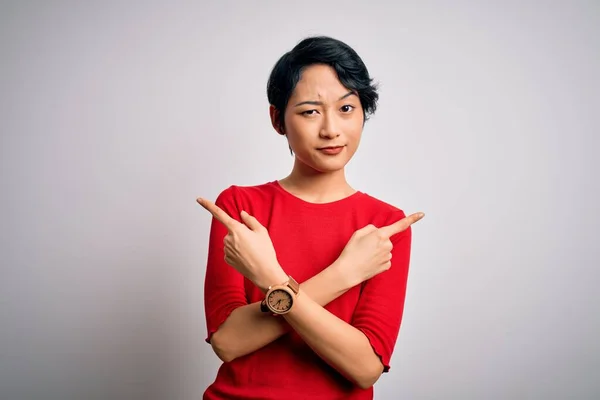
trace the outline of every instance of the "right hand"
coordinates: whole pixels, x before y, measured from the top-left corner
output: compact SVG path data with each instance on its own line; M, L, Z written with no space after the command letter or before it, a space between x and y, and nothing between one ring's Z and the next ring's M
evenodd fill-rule
M272 284L287 280L287 276L279 264L272 241L266 228L255 218L243 210L240 215L243 222L239 222L230 216L222 209L212 202L198 197L197 202L213 215L215 219L225 226L228 232L223 241L225 261L257 286L264 292Z
M388 270L391 266L392 251L393 247L390 237L405 230L410 226L424 217L424 213L415 213L392 224L379 228L372 225L368 225L356 231L352 236L338 258L336 262L341 269L344 276L352 287L363 282L384 271Z

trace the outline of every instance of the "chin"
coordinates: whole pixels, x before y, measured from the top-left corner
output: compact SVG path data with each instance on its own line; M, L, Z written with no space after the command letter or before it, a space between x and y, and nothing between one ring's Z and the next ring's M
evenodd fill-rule
M347 164L349 160L339 161L335 160L337 161L331 162L321 162L315 163L310 167L320 172L324 173L328 173L335 172L341 170L343 170Z
M300 155L296 154L296 158L303 164L311 169L321 173L330 173L338 171L343 170L350 160L348 157L330 158L324 158L320 155L316 156L307 154L308 157L298 156Z

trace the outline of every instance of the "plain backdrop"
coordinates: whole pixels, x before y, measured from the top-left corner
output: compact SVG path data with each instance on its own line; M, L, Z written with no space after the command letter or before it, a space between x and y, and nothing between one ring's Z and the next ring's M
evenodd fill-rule
M270 127L265 86L271 68L280 56L306 36L321 34L341 39L356 49L380 86L380 108L366 125L361 147L347 168L348 181L356 188L409 212L424 211L427 215L415 228L405 315L390 370L376 385L376 399L596 399L600 397L599 201L600 5L597 1L302 1L127 2L105 1L3 1L0 7L0 267L0 398L4 400L198 399L215 377L220 362L205 342L203 288L210 215L195 203L197 195L214 199L228 185L253 185L285 177L293 164L285 140Z

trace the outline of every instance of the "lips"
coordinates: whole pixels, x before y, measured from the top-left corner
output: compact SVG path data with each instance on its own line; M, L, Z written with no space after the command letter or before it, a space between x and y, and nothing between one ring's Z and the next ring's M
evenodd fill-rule
M327 146L329 147L319 148L318 150L323 153L329 155L334 155L338 154L343 151L343 150L345 146Z

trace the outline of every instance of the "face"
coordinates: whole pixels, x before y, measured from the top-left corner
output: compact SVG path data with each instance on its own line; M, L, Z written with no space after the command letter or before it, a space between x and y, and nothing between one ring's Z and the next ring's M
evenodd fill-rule
M297 84L290 98L284 115L285 127L283 131L273 124L279 132L286 134L290 147L294 152L297 160L315 171L324 173L337 171L344 168L356 151L360 142L363 126L363 110L357 95L342 85L332 67L324 65L313 65L304 69L300 80ZM275 111L272 106L271 111L272 121L275 116Z

